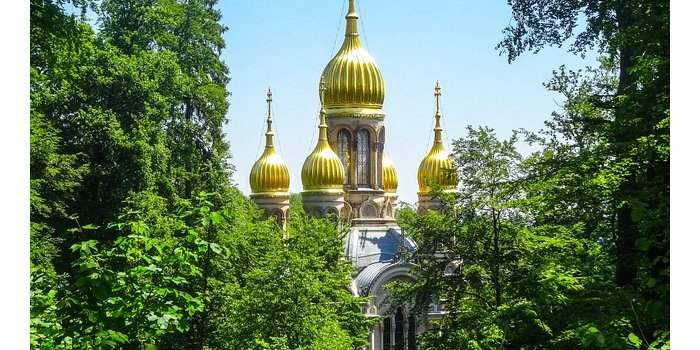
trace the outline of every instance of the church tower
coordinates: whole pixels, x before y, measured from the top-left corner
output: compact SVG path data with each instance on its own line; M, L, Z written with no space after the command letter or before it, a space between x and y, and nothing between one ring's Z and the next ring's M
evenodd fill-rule
M352 221L352 225L364 225L381 224L394 221L392 201L386 197L387 185L384 178L385 170L383 165L384 155L384 113L382 109L384 100L384 81L378 66L374 59L362 45L358 31L358 15L355 8L355 0L349 0L344 41L338 52L325 67L321 79L326 87L323 105L327 111L329 143L341 161L344 171L344 180L342 185L345 200L349 207L349 217ZM388 171L396 178L396 173L391 167ZM395 186L391 191L396 192Z
M271 89L268 89L267 96L267 120L266 143L265 148L261 156L254 164L251 169L249 177L249 181L252 193L250 197L259 207L265 209L267 215L274 215L282 228L285 228L288 220L289 200L289 184L290 180L287 166L281 156L276 152L273 141L271 104L272 100L272 94Z
M417 179L419 187L418 196L418 213L423 213L430 209L437 210L442 207L442 202L434 195L432 186L435 185L445 193L456 193L457 179L455 165L453 160L443 144L442 137L442 128L440 122L441 116L440 107L441 87L437 81L434 92L436 107L433 145L420 164L417 175Z

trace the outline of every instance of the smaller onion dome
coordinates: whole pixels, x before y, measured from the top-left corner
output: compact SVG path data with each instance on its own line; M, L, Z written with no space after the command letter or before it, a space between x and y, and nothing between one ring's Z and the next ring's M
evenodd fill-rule
M417 177L419 188L419 194L427 194L431 192L430 184L433 183L440 185L445 192L452 192L456 190L457 182L456 170L454 162L445 148L442 141L442 129L440 125L440 112L439 99L441 95L441 89L438 81L435 88L436 108L434 134L434 141L432 147L422 161L419 167Z
M249 178L252 196L267 196L271 197L284 196L288 195L290 179L288 169L284 161L274 148L273 139L271 108L272 94L270 89L268 89L267 97L268 107L267 121L266 142L265 149L260 157L252 166Z
M397 171L394 164L384 151L383 154L382 163L383 173L384 191L390 193L396 193L398 185L398 178Z
M304 191L309 192L336 193L342 193L345 180L345 174L344 167L340 159L330 146L328 142L327 133L326 112L323 106L323 92L325 88L323 81L320 88L321 92L321 105L319 131L319 136L317 144L315 148L305 161L302 168L302 182Z

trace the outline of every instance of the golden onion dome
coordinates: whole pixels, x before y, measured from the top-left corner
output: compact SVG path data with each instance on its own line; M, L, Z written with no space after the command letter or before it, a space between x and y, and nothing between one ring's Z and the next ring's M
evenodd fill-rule
M325 100L324 104L329 117L359 117L383 119L384 115L382 109L384 98L384 82L378 66L374 59L362 45L360 39L358 31L358 16L355 10L354 0L350 0L348 12L346 16L346 30L344 42L338 52L325 67L321 78L326 84Z
M440 117L439 98L441 95L441 89L438 82L435 87L436 107L434 134L434 141L432 147L419 166L417 177L419 186L419 194L427 194L431 192L430 184L434 183L440 185L445 192L452 192L456 190L457 182L456 170L455 165L449 153L445 148L442 141L442 129L440 125Z
M398 178L397 171L394 164L384 151L383 154L382 163L383 173L384 191L390 193L396 193L398 185Z
M330 146L328 142L327 134L326 113L322 105L320 113L319 136L317 144L315 148L305 161L302 168L302 182L304 191L309 192L336 193L342 193L345 179L345 174L344 167L340 159ZM322 81L321 86L321 100L323 105L323 93L324 87Z
M252 166L249 179L251 190L253 196L271 196L271 197L288 195L290 179L288 169L284 161L274 148L273 139L271 108L272 94L270 89L268 89L267 97L268 107L267 122L266 143L265 149L259 159Z

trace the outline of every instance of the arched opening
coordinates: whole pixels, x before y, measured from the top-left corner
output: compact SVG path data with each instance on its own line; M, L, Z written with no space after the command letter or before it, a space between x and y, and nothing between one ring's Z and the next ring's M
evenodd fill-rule
M357 157L356 161L357 181L357 185L361 187L370 187L370 156L369 131L362 129L357 132Z
M351 160L350 147L351 137L350 133L346 130L340 130L337 137L337 154L341 160L345 170L345 183L346 185L350 183L350 176Z
M416 335L416 319L415 315L411 314L409 318L408 327L408 350L417 350Z
M390 314L384 318L380 328L381 332L381 350L417 350L417 335L418 319L414 313L407 311L407 306L400 306L395 309L392 309Z
M333 207L328 207L325 212L325 216L330 219L334 222L337 223L339 219L339 212L337 208Z
M394 349L399 350L405 350L404 329L404 316L403 311L401 307L396 309L395 320L395 326L394 345L395 343Z
M382 338L382 349L385 350L391 350L391 335L392 331L391 326L391 317L385 317L383 321L382 330L383 331Z
M363 218L374 218L378 217L377 210L374 205L373 205L369 203L365 203L360 209L360 217Z

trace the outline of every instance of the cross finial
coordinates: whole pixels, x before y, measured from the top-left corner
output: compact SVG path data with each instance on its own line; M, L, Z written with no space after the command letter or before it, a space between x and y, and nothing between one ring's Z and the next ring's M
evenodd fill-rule
M441 88L439 82L440 81L436 81L435 89L434 90L434 94L436 102L435 124L434 131L435 135L434 136L434 144L442 143L442 137L441 133L442 129L440 123L441 114L440 113L440 104Z
M355 1L353 0L349 0L348 3L348 14L354 14L356 12L355 7Z
M272 96L272 92L270 87L268 87L267 95L267 99L266 99L268 107L268 113L267 111L268 119L271 119L271 108Z
M324 94L326 89L325 85L325 81L324 77L321 77L320 83L319 86L319 93L322 107L324 104Z
M273 139L272 139L274 134L272 130L272 122L271 109L272 95L271 88L268 88L266 102L267 100L267 130L265 136L266 134L266 147L272 148L274 147L273 143Z
M440 81L436 81L435 89L434 90L434 94L436 102L436 113L439 114L440 112L440 104L441 88L439 82Z
M319 141L323 141L327 140L327 132L326 115L326 111L324 105L324 94L326 89L325 86L325 80L322 76L319 86L319 92L321 103L321 107L319 115L320 119L319 130Z

